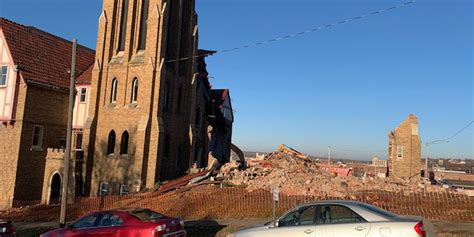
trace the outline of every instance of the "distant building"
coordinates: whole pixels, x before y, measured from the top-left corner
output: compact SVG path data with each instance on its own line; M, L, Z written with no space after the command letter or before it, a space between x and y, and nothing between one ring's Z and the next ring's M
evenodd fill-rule
M372 163L371 165L373 166L382 167L387 167L387 160L383 160L376 156L374 158L373 156Z
M419 175L421 171L421 141L418 129L418 118L414 115L410 114L409 117L396 128L388 134L389 140L388 155L389 159L388 164L389 176L393 176L401 178L410 178Z

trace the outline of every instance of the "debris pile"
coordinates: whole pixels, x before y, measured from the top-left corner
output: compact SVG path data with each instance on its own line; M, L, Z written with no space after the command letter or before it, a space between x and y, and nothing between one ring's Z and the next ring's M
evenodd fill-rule
M266 189L270 190L273 187L279 187L282 193L290 195L307 195L318 196L345 197L357 192L375 190L379 191L400 192L410 193L419 191L424 188L427 191L440 191L440 187L430 186L421 186L417 180L404 180L393 178L377 179L373 178L348 176L344 177L338 176L334 173L325 171L322 165L311 159L306 159L282 152L278 151L267 156L262 160L251 160L247 162L248 168L245 170L239 170L237 162L232 162L225 165L221 168L218 177L223 178L231 185L244 187L250 191L261 189Z

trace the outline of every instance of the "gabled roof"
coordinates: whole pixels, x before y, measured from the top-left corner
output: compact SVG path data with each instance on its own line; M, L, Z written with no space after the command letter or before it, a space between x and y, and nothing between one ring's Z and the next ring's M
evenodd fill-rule
M30 26L25 26L11 21L4 18L0 18L0 29L3 33L5 37L14 62L19 68L21 74L26 82L33 82L64 88L69 88L72 47L72 42ZM82 74L94 63L95 51L80 45L77 46L76 68L76 75L78 76Z
M91 65L91 66L78 77L77 76L76 83L76 84L81 85L87 85L91 84L92 76L92 71L94 67L94 65Z

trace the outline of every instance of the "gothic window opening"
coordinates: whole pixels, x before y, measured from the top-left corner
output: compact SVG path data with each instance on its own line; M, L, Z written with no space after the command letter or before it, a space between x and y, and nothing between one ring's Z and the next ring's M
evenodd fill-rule
M147 25L149 6L149 0L142 0L141 13L139 31L138 50L145 50L146 46L147 29Z
M170 91L169 87L169 83L167 82L165 83L164 94L164 110L168 110L169 108L169 91Z
M124 131L122 135L121 141L120 154L120 155L124 155L128 154L129 135L130 134L126 131Z
M169 158L170 154L170 138L169 134L166 134L165 138L164 153L164 157L165 159Z
M114 130L110 131L108 138L107 149L107 154L114 154L115 150L115 146L116 134Z
M131 101L132 103L137 102L138 94L138 78L134 78L132 82L132 90Z
M183 90L181 85L178 90L178 93L177 97L178 95L177 101L178 99L177 104L177 111L180 112L182 111L182 96L183 92L182 92Z
M201 109L199 106L196 111L195 125L198 129L200 127L201 121Z
M181 28L181 33L180 52L180 57L183 58L186 56L186 42L188 38L187 31L188 33L187 23L189 22L188 19L188 1L183 1L182 9Z
M117 80L115 77L112 81L111 92L110 99L110 103L112 103L116 102L117 98Z
M125 47L126 35L127 27L128 9L129 1L127 0L123 0L122 5L121 17L120 19L119 38L118 51L124 51Z

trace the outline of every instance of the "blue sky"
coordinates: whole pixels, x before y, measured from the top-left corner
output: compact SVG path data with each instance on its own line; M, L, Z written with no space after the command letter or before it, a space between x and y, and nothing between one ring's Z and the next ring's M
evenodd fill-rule
M370 159L374 154L386 158L388 140L387 133L413 112L419 117L421 139L425 142L449 137L473 119L473 2L469 0L417 0L414 4L382 14L330 28L300 37L252 48L221 54L208 58L208 68L212 77L211 82L216 88L230 88L235 112L234 143L246 150L272 151L282 142L309 154L325 156L328 144L332 146L334 156L344 158ZM222 50L298 32L403 3L403 0L293 0L196 0L199 15L200 47L205 49ZM23 24L31 25L68 39L77 37L81 43L94 49L101 0L0 0L0 15ZM472 126L448 143L431 146L430 157L455 157L474 158L474 135Z

